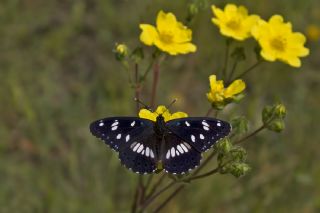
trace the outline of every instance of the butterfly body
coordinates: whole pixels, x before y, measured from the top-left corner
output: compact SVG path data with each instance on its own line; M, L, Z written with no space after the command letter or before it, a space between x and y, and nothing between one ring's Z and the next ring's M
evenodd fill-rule
M134 172L142 174L154 173L157 169L157 165L161 164L165 171L174 174L183 174L193 169L199 165L202 156L201 153L208 150L219 140L227 136L231 130L230 124L224 121L205 117L187 117L166 121L160 113L154 121L137 117L112 117L98 120L90 124L90 130L92 134L101 139L114 150L119 152L119 158L122 164Z

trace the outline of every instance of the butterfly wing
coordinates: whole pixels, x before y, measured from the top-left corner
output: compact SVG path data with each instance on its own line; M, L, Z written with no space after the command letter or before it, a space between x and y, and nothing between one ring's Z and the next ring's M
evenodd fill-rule
M163 165L165 171L174 174L183 174L197 167L200 163L201 157L201 153L191 146L186 142L176 135L172 133L170 133L164 136L164 151L161 157Z
M209 150L216 142L225 137L230 133L231 129L231 125L224 121L216 119L205 117L189 117L187 118L175 119L167 122L166 125L169 130L174 134L193 147L199 152L203 152Z
M112 117L98 120L90 124L90 130L93 135L101 139L115 151L119 152L119 158L122 164L129 169L137 173L151 173L155 170L156 166L156 143L157 138L154 133L153 129L153 125L154 125L152 121L135 117Z

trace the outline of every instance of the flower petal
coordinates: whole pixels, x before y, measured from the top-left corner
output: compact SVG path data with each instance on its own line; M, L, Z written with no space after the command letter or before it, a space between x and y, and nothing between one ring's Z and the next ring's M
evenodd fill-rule
M237 80L236 80L230 85L226 88L224 94L225 98L229 98L233 96L242 92L246 87L246 85L244 81L239 79Z
M158 39L159 36L157 31L155 27L151 25L147 24L140 24L139 26L141 30L142 28L142 33L140 35L140 40L145 44L151 46L149 45L153 45L155 40Z
M175 112L177 113L173 113L170 117L169 120L171 120L175 119L188 117L188 114L187 114L183 112Z
M139 112L139 117L142 118L154 121L155 122L156 120L156 116L157 118L156 114L146 109L141 109Z
M177 21L175 15L172 13L166 13L161 10L158 14L157 17L156 23L158 31L161 33L176 27Z

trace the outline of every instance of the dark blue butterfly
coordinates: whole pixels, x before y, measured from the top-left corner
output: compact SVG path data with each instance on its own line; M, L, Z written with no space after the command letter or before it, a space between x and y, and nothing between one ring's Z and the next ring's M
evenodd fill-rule
M201 157L201 153L206 151L212 147L218 140L227 136L231 130L230 124L224 121L206 117L191 117L176 119L165 122L163 115L158 115L156 122L149 120L136 117L112 117L94 121L90 126L90 130L93 135L101 139L114 150L118 152L121 163L134 172L142 174L151 173L155 172L159 163L161 163L164 171L174 174L183 174L197 167L200 163Z

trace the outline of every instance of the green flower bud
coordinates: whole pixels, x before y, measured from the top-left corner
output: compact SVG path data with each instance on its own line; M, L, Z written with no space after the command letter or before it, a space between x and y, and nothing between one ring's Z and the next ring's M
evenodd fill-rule
M249 125L248 120L243 116L238 116L240 117L236 117L231 120L231 123L233 131L234 134L239 135L246 134L244 133L248 132L249 127L248 127Z
M264 124L267 124L265 123L269 122L273 115L273 107L271 106L265 106L262 112L262 119Z
M272 131L279 132L283 131L285 127L285 124L283 120L279 119L276 120L270 123L267 127L268 129Z
M224 153L224 154L229 153L232 148L232 145L229 139L227 138L224 139L217 144L217 150L218 148L219 152Z
M114 53L115 51L115 56L118 61L122 61L128 54L128 47L124 44L116 44L115 46Z
M279 118L284 119L286 115L286 109L284 105L282 104L277 104L275 107L274 112L275 110L275 115Z
M197 15L199 11L198 6L194 3L190 4L188 6L188 13L187 20L188 22L192 21L192 20L195 16L196 15Z
M245 163L234 163L227 166L227 171L237 178L242 176L246 174L250 169L249 165Z
M241 162L245 161L247 154L246 150L244 148L240 147L234 147L230 152L231 157L233 161L240 162Z

